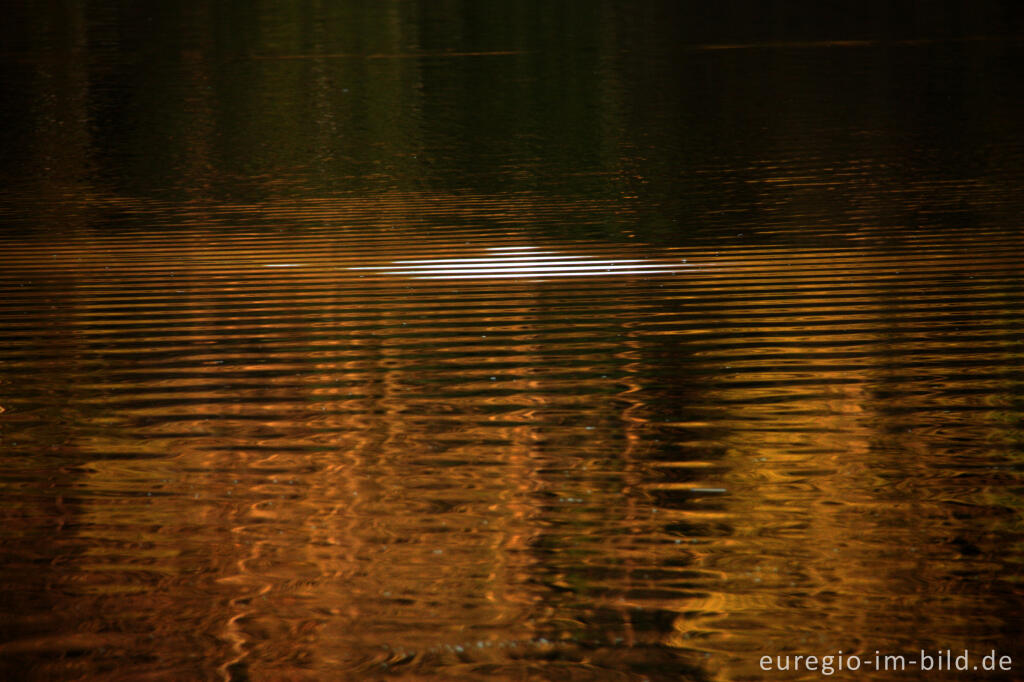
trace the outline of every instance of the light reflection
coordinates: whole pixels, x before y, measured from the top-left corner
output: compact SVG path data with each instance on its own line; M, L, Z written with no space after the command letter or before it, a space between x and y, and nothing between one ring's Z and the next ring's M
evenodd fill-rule
M1015 530L1003 521L1018 504L985 469L963 467L963 444L1019 437L1012 387L996 390L992 381L1019 360L1003 340L1019 330L1012 311L992 337L991 299L1013 301L1017 262L1003 253L964 260L933 249L901 261L897 303L892 298L894 256L863 247L802 252L732 249L724 258L688 247L697 262L606 256L616 247L596 241L484 248L485 244L523 244L528 236L505 226L449 235L397 222L429 202L488 226L498 214L514 225L529 224L540 200L505 206L497 200L409 195L392 199L390 214L345 201L274 208L303 231L254 238L199 221L170 235L94 236L75 242L8 241L8 307L33 329L58 329L50 345L26 334L8 336L5 371L21 377L9 403L8 439L79 461L54 504L11 496L24 518L56 517L74 533L50 543L5 539L25 567L21 585L46 595L48 612L78 611L78 631L160 631L162 640L127 640L121 650L167 663L196 643L178 634L184 621L206 637L197 660L227 676L286 679L301 665L324 678L399 662L417 675L467 665L515 670L527 656L593 654L619 670L654 652L722 677L749 671L752 659L736 652L779 651L795 638L820 637L820 647L881 646L897 651L920 632L924 645L968 647L968 641L934 636L945 623L993 622L980 635L997 639L1003 611L969 586L999 584L1001 565L990 557ZM636 278L517 287L483 278L547 269L651 273L658 262L688 274L668 284ZM923 580L951 597L905 610L906 620L892 623L888 600L914 594ZM424 281L413 296L389 277L453 278L482 279L471 288ZM45 282L62 296L62 308L41 308L26 281ZM36 581L35 543L64 563ZM53 649L83 647L77 635L53 623ZM1002 427L979 420L978 395L998 405ZM948 501L976 504L972 518L949 522ZM320 210L354 227L344 234L318 228ZM811 631L809 610L843 626ZM47 526L13 526L21 536L50 533ZM992 530L979 539L968 533L978 518ZM267 212L257 205L232 209L242 215ZM998 467L1004 456L975 450ZM965 336L965 311L978 322ZM981 579L959 578L966 565ZM90 550L64 557L65 546ZM389 237L396 223L406 238Z
M404 274L416 279L440 280L445 279L524 278L577 277L646 274L673 274L683 269L686 265L684 260L655 261L639 259L602 259L585 256L561 255L557 251L541 250L535 247L494 247L485 250L495 254L491 256L393 261L391 266L379 267L355 267L351 270L369 270L384 274Z

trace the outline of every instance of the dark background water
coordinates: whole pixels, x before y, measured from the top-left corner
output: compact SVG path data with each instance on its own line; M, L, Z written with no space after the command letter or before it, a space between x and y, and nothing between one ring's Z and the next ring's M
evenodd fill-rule
M6 9L0 37L0 668L13 679L758 679L760 656L898 653L970 649L973 664L992 649L1021 664L1024 323L1022 12L1014 3L494 2L25 3ZM568 262L574 273L532 269L503 278L497 248ZM455 280L442 260L466 259ZM636 261L610 273L604 261Z

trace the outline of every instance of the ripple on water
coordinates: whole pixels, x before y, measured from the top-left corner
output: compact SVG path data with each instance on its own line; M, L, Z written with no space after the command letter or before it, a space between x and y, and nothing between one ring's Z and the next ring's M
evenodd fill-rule
M677 679L748 672L757 653L791 648L950 647L996 637L1013 619L990 596L1014 599L1019 501L1020 245L986 233L978 243L941 233L897 249L854 238L803 250L738 242L670 247L555 236L522 226L603 208L544 204L539 198L405 197L210 207L210 216L185 220L167 205L139 209L177 229L75 233L60 241L5 237L0 333L5 579L18 626L0 651L43 674L84 676L116 667L138 675L264 679L359 675L449 679ZM437 230L437 217L462 221Z

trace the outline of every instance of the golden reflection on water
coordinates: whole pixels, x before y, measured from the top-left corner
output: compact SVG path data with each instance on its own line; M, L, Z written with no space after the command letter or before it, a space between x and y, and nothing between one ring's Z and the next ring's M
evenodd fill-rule
M365 3L20 4L0 26L4 44L0 175L0 677L14 679L596 679L761 679L760 655L996 648L1021 663L1022 322L1018 41L1004 8L932 7L837 16L832 9L773 2L697 12L681 3L548 4L388 2ZM528 253L516 270L498 253Z
M104 198L126 210L183 224L176 232L77 232L68 241L8 240L2 285L10 328L3 334L5 441L12 473L4 480L6 535L24 555L7 572L37 570L33 584L50 605L2 650L45 674L88 675L111 666L158 676L287 679L403 674L437 678L608 677L647 661L654 678L709 675L741 680L764 653L979 648L995 640L1008 649L1006 616L994 594L1013 595L1020 504L1013 492L1021 438L1016 386L1021 324L1019 245L984 251L968 240L921 245L910 255L859 244L795 253L762 247L679 250L536 238L521 227L543 216L587 208L538 199L403 194L372 200L205 206L166 218L165 207ZM573 258L683 263L682 267L581 278L422 280L386 264L468 258L488 249L540 250ZM440 215L474 227L432 228Z

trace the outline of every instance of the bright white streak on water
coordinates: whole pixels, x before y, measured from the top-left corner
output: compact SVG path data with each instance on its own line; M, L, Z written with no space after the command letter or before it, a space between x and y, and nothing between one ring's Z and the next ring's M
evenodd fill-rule
M380 267L354 267L353 270L372 270L382 274L405 274L417 279L462 279L485 278L566 277L636 274L675 273L685 267L685 261L665 262L653 262L636 259L605 260L587 257L560 255L553 251L542 251L532 247L499 247L486 250L496 252L496 256L457 258L406 260L393 261L391 265Z

